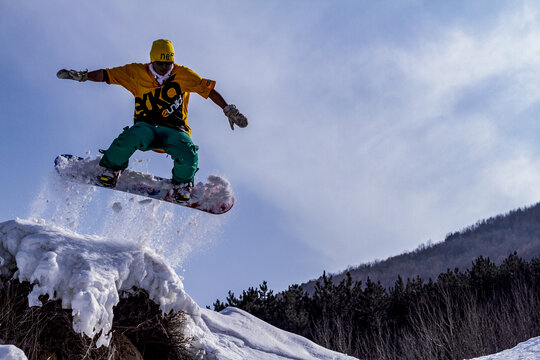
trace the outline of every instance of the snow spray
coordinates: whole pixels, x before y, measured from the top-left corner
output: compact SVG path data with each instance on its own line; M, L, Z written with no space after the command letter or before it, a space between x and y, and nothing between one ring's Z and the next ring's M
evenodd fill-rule
M180 267L192 252L202 250L213 242L220 233L225 217L207 214L179 207L175 205L138 196L99 188L66 182L59 179L55 172L51 172L42 185L38 194L30 206L29 219L40 219L51 224L84 234L101 236L111 241L136 243L153 249L163 256L173 268Z

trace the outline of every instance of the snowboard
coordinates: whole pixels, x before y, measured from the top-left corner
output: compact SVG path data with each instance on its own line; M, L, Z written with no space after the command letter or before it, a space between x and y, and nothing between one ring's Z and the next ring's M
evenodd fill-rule
M234 204L234 197L229 182L224 178L213 175L209 176L206 183L199 182L194 185L190 200L185 202L177 202L172 195L173 191L173 185L171 180L127 169L123 171L115 188L106 187L97 180L103 169L99 166L100 156L94 159L65 154L57 156L54 162L55 169L61 178L71 182L89 185L111 189L167 202L217 215L225 213L231 209Z

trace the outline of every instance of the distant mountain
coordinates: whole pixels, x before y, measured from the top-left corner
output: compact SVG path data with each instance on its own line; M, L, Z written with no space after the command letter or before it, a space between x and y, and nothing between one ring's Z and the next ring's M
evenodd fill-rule
M399 275L404 279L420 276L423 280L434 279L441 273L458 268L463 271L469 268L474 260L480 256L487 257L498 265L513 252L517 252L520 257L529 260L540 254L540 203L533 206L512 211L508 214L500 215L481 221L458 232L449 234L443 242L435 244L422 245L416 250L380 261L351 268L341 273L332 275L333 282L338 283L345 278L347 271L351 274L353 281L362 281L363 285L369 277L374 282L380 281L383 286L387 288L393 287ZM300 286L311 295L317 280L312 280Z

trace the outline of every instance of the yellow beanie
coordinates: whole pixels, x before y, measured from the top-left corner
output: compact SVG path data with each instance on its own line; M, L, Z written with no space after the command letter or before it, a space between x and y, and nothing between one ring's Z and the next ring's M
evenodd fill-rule
M163 39L160 39L153 42L152 47L150 52L150 56L151 62L159 61L164 62L174 62L174 49L171 41Z

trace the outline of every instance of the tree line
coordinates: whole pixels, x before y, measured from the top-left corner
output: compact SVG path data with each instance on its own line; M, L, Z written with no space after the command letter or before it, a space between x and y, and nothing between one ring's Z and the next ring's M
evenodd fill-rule
M430 279L426 281L418 277L404 281L400 275L390 289L368 278L366 282L354 281L349 273L338 284L324 273L315 286L313 293L309 294L298 285L292 285L285 291L275 294L265 281L256 288L250 288L237 297L230 291L225 301L216 300L214 310L219 311L228 306L238 307L271 324L288 331L304 336L325 347L363 359L464 359L493 353L512 347L520 342L540 334L540 256L526 261L514 252L499 265L481 256L475 259L469 270L463 271L449 269L434 280Z
M392 287L398 275L414 278L418 275L424 279L435 278L447 269L457 267L461 269L468 268L473 261L479 256L489 257L495 264L500 264L511 252L516 251L524 258L528 260L540 254L540 203L532 206L518 209L507 213L479 221L475 224L457 232L449 233L443 242L434 243L430 241L421 245L415 250L382 260L349 268L345 271L332 276L333 281L337 283L346 278L346 271L350 272L353 280L366 282L367 278L376 279L387 288ZM316 279L301 285L309 294L313 293Z
M497 264L501 264L506 257L514 251L518 252L522 258L529 260L540 254L540 203L531 206L518 209L480 221L457 232L449 233L443 242L434 243L430 241L421 245L415 250L385 259L352 267L341 273L333 274L332 278L334 282L338 283L346 278L346 271L350 272L353 281L361 281L365 283L368 277L379 280L382 285L388 289L393 286L398 275L412 278L419 276L424 279L435 278L447 269L457 267L461 269L469 268L470 264L480 255L487 257ZM308 293L313 294L316 279L301 285Z

